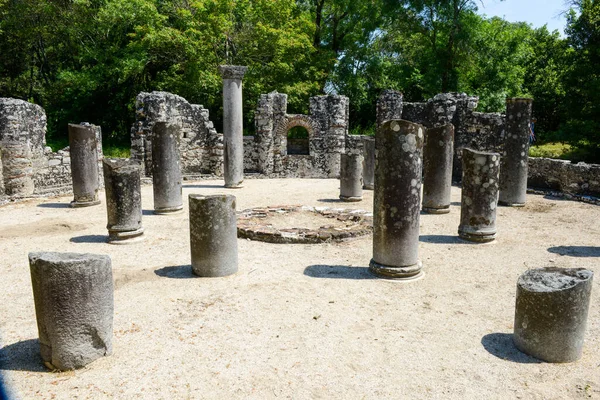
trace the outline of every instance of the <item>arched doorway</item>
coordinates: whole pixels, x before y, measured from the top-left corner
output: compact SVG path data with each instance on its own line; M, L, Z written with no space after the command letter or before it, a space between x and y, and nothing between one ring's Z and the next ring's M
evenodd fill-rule
M304 127L299 125L295 126L288 130L287 135L287 155L310 155L309 146L309 135L308 130Z

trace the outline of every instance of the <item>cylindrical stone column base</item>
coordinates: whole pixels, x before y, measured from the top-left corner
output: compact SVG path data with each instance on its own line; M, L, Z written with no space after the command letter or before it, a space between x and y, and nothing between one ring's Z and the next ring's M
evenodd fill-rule
M452 177L452 171L454 152L454 127L451 123L440 127L427 129L425 136L425 140L423 154L423 195L422 210L427 213L434 214L444 214L450 212Z
M68 124L71 167L71 173L73 186L74 200L70 203L71 207L85 207L101 204L98 196L99 186L99 182L97 145L96 132L94 127L90 125L84 125Z
M362 179L363 167L363 156L358 154L342 154L340 160L340 193L339 197L342 201L349 202L357 202L362 200L363 196L363 183Z
M190 238L192 269L194 274L203 277L221 277L236 273L238 269L237 225L236 218L236 200L234 195L215 195L211 196L189 195L189 206Z
M179 127L175 125L164 122L156 122L153 127L152 132L152 169L154 204L154 213L160 215L177 213L183 211L182 186L182 179L180 167L179 150Z
M130 244L143 240L142 214L141 195L141 165L134 160L126 159L103 159L103 165L107 211L107 228L109 233L108 244Z
M369 269L375 275L383 278L409 280L418 278L421 274L422 265L418 258L420 205L420 193L422 170L422 156L424 133L424 126L403 120L385 121L377 132L376 143L375 190L374 194L373 255Z
M460 238L474 242L483 243L493 241L496 237L496 212L498 196L498 184L500 156L496 153L481 152L469 149L463 149L462 156L462 165L463 169L461 203L461 217L458 232Z
M49 369L68 370L80 368L99 358L112 354L113 306L113 283L111 261L107 255L44 252L29 253L29 259L41 354L44 363Z
M518 349L527 354L544 361L556 363L562 363L575 361L581 357L584 340L592 286L593 272L582 268L542 268L529 270L520 277L517 284L516 304L513 341Z
M363 140L363 152L364 156L363 165L363 189L370 190L374 190L375 170L375 137L368 137Z

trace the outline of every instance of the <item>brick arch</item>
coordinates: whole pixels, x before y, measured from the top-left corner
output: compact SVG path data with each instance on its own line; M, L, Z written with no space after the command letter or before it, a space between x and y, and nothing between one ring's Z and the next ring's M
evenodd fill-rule
M308 115L296 114L287 114L284 119L279 125L276 134L287 138L287 132L291 129L297 126L303 127L307 130L309 135L309 139L312 138L316 131L318 133L318 126L315 120Z
M315 120L311 116L299 114L286 114L285 117L278 126L276 130L277 141L281 144L281 150L286 152L282 154L293 155L311 155L310 146L311 140L318 131L318 128ZM288 138L289 129L300 126L306 129L308 133L308 140L296 139L291 142Z

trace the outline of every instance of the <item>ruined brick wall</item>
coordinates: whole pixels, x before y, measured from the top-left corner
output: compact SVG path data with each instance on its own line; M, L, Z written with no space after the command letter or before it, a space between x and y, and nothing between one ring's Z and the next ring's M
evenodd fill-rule
M209 118L209 111L200 105L191 104L181 97L170 93L157 91L150 93L142 92L136 98L136 120L131 131L131 158L137 160L141 163L146 176L151 176L152 160L151 144L152 136L152 126L158 121L171 123L177 125L180 129L179 147L182 173L190 175L207 174L222 176L223 166L223 134L218 134Z
M310 98L308 115L287 114L287 95L274 92L267 94L263 94L259 99L255 115L256 132L253 141L244 142L246 154L250 155L251 159L246 166L254 166L256 171L267 176L327 178L339 176L340 154L345 152L348 128L349 99L344 96L317 96ZM309 155L287 155L287 135L289 130L296 126L302 126L308 131L309 139Z

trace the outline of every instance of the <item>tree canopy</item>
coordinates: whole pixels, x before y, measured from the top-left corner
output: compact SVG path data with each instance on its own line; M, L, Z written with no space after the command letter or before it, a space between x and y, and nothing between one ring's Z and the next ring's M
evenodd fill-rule
M374 125L376 99L382 89L400 89L408 101L422 101L440 92L459 91L480 96L481 111L503 111L506 96L533 96L539 139L559 138L581 146L598 148L600 129L600 80L597 72L600 59L600 4L593 0L574 0L568 15L567 37L522 23L512 23L496 17L490 19L477 14L478 1L469 0L61 0L0 0L0 93L1 97L16 97L40 104L47 110L49 136L57 138L65 136L68 122L88 121L101 125L108 141L127 143L133 118L135 98L140 91L162 90L179 94L191 102L202 104L210 110L218 129L221 122L221 80L216 67L224 63L250 66L244 81L245 129L253 130L253 112L259 95L275 90L288 94L290 112L307 112L309 96L327 93L345 94L351 101L351 124L354 131L367 131Z

